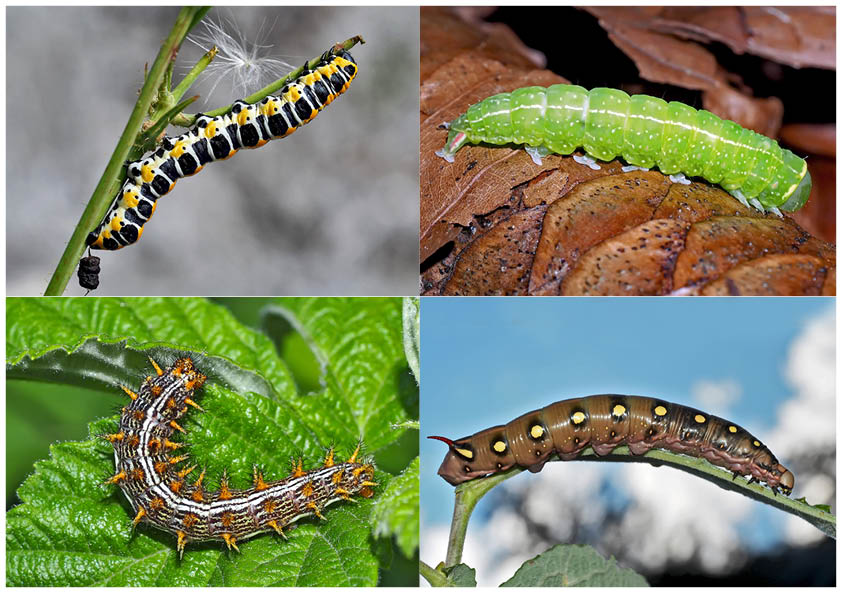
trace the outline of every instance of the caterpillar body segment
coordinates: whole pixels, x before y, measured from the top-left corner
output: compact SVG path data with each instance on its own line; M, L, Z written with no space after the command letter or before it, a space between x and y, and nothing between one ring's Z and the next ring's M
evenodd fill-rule
M750 481L764 482L774 491L790 494L794 485L794 477L757 438L736 424L686 406L646 397L607 394L559 401L537 410L528 412L504 425L496 426L457 440L431 436L448 444L449 449L437 473L454 486L469 480L507 470L516 465L537 473L553 454L562 460L574 460L586 447L592 447L596 455L605 456L618 446L627 446L633 455L642 455L652 449L661 449L705 459L738 475L750 476Z
M698 110L679 102L669 102L646 95L629 95L618 89L596 88L589 91L577 85L556 84L549 87L527 87L489 97L471 106L450 124L447 142L436 154L452 162L457 151L466 144L486 143L500 145L511 143L524 145L537 164L548 153L567 155L580 147L597 159L608 161L620 156L629 164L647 168L657 166L662 173L698 176L719 185L742 201L762 210L796 211L806 203L811 189L811 179L805 161L771 139L703 110Z
M285 85L277 96L270 95L253 105L241 100L235 102L228 114L212 117L200 114L193 129L175 137L166 137L151 155L128 165L127 179L101 224L86 237L86 244L93 249L116 250L135 242L141 237L144 226L154 213L158 199L171 191L178 179L196 174L208 163L232 157L238 150L257 148L274 139L286 137L311 120L326 106L348 89L357 72L357 65L349 52L342 49L325 51L316 67L306 70L297 78Z

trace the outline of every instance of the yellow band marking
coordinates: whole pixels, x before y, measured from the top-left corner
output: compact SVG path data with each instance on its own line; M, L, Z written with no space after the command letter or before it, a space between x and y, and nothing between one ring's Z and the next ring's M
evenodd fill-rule
M544 429L541 425L535 424L530 429L530 435L535 439L541 438L544 434Z
M583 423L585 420L585 416L584 412L580 411L575 411L577 412L574 412L571 418L572 422L577 425Z
M502 453L505 452L506 448L506 443L501 440L497 440L492 446L493 450L498 453Z
M694 416L694 420L698 423L702 423L706 422L706 418L702 415L701 414L697 414Z
M664 406L660 405L659 405L655 407L654 411L657 416L662 416L666 415L667 411L667 410Z
M473 459L473 453L471 450L462 448L455 448L456 452L468 459Z

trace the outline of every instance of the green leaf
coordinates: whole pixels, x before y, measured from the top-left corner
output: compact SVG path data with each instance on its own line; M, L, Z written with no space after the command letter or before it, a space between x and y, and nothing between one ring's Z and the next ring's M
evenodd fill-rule
M389 486L378 499L372 511L372 523L374 527L374 533L376 537L394 535L405 557L411 557L418 546L419 534L419 460L417 456L404 472L393 479Z
M187 353L209 380L197 395L205 412L191 412L183 419L192 460L206 468L211 486L225 469L236 489L250 486L252 464L259 463L269 481L287 476L292 457L303 456L306 469L319 466L329 445L337 447L337 456L349 456L361 438L368 452L401 436L405 431L372 422L383 417L400 424L406 420L404 401L417 404L417 394L407 394L399 381L372 383L369 376L374 362L409 377L406 359L390 337L400 337L400 299L380 300L374 309L365 300L340 300L343 308L355 309L357 327L379 330L356 348L354 358L323 361L323 375L353 387L353 399L344 403L330 382L314 393L300 395L286 363L277 356L272 338L242 325L228 310L200 298L73 299L7 299L7 377L121 392L115 385L136 387L151 370L147 355L164 365ZM308 516L287 532L289 541L267 533L240 543L240 554L227 551L221 542L188 544L183 561L177 558L174 536L141 523L132 535L130 506L120 490L102 482L114 472L112 447L95 435L116 431L117 416L91 422L87 441L52 444L49 458L35 464L35 470L17 490L22 503L7 513L7 586L51 585L168 586L267 586L298 585L353 586L376 585L379 571L369 520L377 500L388 491L393 476L378 469L374 499L356 498L357 503L334 503L324 511L326 522ZM319 347L327 353L342 352L334 343L355 342L340 330L325 336L301 320L300 330L323 341ZM305 300L311 310L335 310L328 299ZM355 403L373 404L372 389L384 402L375 415Z
M419 298L405 297L403 304L403 324L404 346L406 357L417 383L420 384L420 307Z
M580 586L649 586L644 577L631 570L620 568L613 557L607 560L591 547L582 545L556 545L534 558L525 562L510 579L501 585L505 587L525 587L540 586L545 587Z
M464 564L461 563L448 570L447 577L447 586L454 587L474 587L477 585L476 580L476 570Z
M366 444L373 451L396 440L403 430L391 427L409 418L417 418L418 391L411 379L403 349L401 307L400 299L388 298L336 298L328 300L317 298L277 298L272 306L265 308L264 317L280 316L302 335L322 368L323 398L332 405L325 411L317 413L324 421L350 428L361 436L367 436Z

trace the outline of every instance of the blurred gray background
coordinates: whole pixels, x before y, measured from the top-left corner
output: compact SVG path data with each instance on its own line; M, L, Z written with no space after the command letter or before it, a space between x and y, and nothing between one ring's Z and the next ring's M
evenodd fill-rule
M237 8L236 13L218 6L207 15L215 20L234 17L248 40L262 28L271 55L297 66L357 33L367 41L351 50L360 72L347 92L293 136L210 165L199 175L181 180L172 192L162 198L140 241L117 252L95 251L102 259L101 285L94 295L412 295L418 292L418 150L419 20L417 8L305 7ZM144 64L151 65L179 10L175 7L129 8L89 7L7 8L7 294L41 295L125 125L142 83ZM245 95L225 79L207 96L216 79L201 78L187 94L202 94L189 111L210 111ZM177 58L175 85L203 52L187 42ZM83 294L74 275L64 295Z

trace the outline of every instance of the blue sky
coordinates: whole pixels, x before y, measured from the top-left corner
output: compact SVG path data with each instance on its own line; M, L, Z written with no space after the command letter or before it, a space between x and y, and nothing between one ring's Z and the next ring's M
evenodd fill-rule
M432 433L456 439L492 425L505 423L524 412L565 398L610 392L651 396L690 405L737 422L762 439L764 429L774 426L778 405L793 393L784 376L788 347L807 322L834 308L833 299L785 298L713 299L625 298L439 298L422 300L421 469L422 523L450 523L453 489L435 474L447 448L443 443L424 439Z

